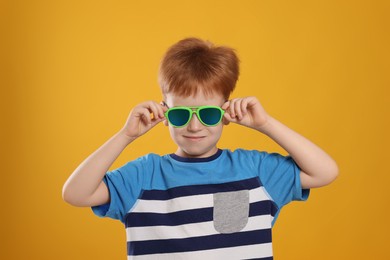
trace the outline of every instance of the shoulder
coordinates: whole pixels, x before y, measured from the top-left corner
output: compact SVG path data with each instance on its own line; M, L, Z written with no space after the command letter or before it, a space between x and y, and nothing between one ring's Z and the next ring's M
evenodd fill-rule
M159 162L165 157L154 153L149 153L135 159L135 160L130 161L127 163L136 163L147 164Z
M255 150L237 149L233 151L229 150L224 150L225 160L231 161L232 165L243 168L250 169L258 169L259 166L264 159L268 154L268 153L261 151Z
M263 151L255 150L248 150L240 148L233 151L229 150L224 150L227 156L237 159L248 159L246 160L257 158L263 158L268 155L270 154L268 153Z
M267 172L267 173L271 172L276 168L288 168L296 165L292 158L289 156L285 156L278 153L271 153L263 151L254 150L237 149L233 151L225 150L226 156L236 165L248 167L252 167L263 172Z
M135 159L128 161L123 165L122 166L106 173L109 175L114 174L132 173L139 172L139 173L147 171L148 168L154 168L154 165L156 165L160 163L162 157L160 155L151 153L150 154L146 154Z

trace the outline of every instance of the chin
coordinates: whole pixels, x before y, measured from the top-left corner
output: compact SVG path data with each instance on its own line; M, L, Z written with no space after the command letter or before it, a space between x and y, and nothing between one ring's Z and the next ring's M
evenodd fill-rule
M213 149L199 150L201 149L193 149L189 148L191 149L181 149L181 152L185 157L194 158L208 157L213 155L214 154Z

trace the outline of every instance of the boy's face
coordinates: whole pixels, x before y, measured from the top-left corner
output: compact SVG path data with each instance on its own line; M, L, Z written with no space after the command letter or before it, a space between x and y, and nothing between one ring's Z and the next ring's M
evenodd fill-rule
M170 134L175 143L179 146L175 154L184 157L200 158L214 155L218 149L216 145L220 138L222 133L223 126L222 122L215 126L209 127L202 124L195 113L193 115L189 123L184 127L178 128L171 126L166 120L164 124L169 126ZM180 106L195 107L208 105L221 107L224 103L224 96L215 94L207 97L200 91L196 96L181 97L171 93L166 94L166 99L165 101L169 108Z

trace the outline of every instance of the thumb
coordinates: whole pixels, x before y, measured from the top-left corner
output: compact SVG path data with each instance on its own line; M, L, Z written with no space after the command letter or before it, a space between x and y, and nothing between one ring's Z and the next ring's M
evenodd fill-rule
M224 111L225 110L229 107L230 103L230 101L226 101L221 107Z
M167 119L165 118L157 118L159 119L152 120L151 125L151 127L154 127L155 126L161 122Z
M222 121L223 125L229 125L230 123L230 121L224 117L223 117Z

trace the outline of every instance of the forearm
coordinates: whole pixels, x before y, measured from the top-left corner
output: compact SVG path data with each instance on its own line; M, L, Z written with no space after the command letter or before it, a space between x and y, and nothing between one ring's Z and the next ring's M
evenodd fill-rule
M79 165L66 182L63 188L63 196L66 201L72 204L82 206L89 203L89 200L96 191L101 183L104 176L110 167L120 154L133 140L127 137L120 132L111 138Z
M260 129L257 129L268 136L286 150L298 165L303 173L308 176L303 176L301 184L307 188L313 187L317 187L326 185L335 179L338 173L338 168L336 163L329 155L316 145L304 137L289 128L280 122L273 118L269 117L266 124Z
M227 122L233 122L255 129L268 136L286 150L295 161L301 169L300 179L303 188L320 187L328 184L336 178L338 174L338 167L332 158L321 149L310 141L289 128L267 114L256 97L248 97L244 98L238 98L227 101L222 107L225 111L224 117Z

